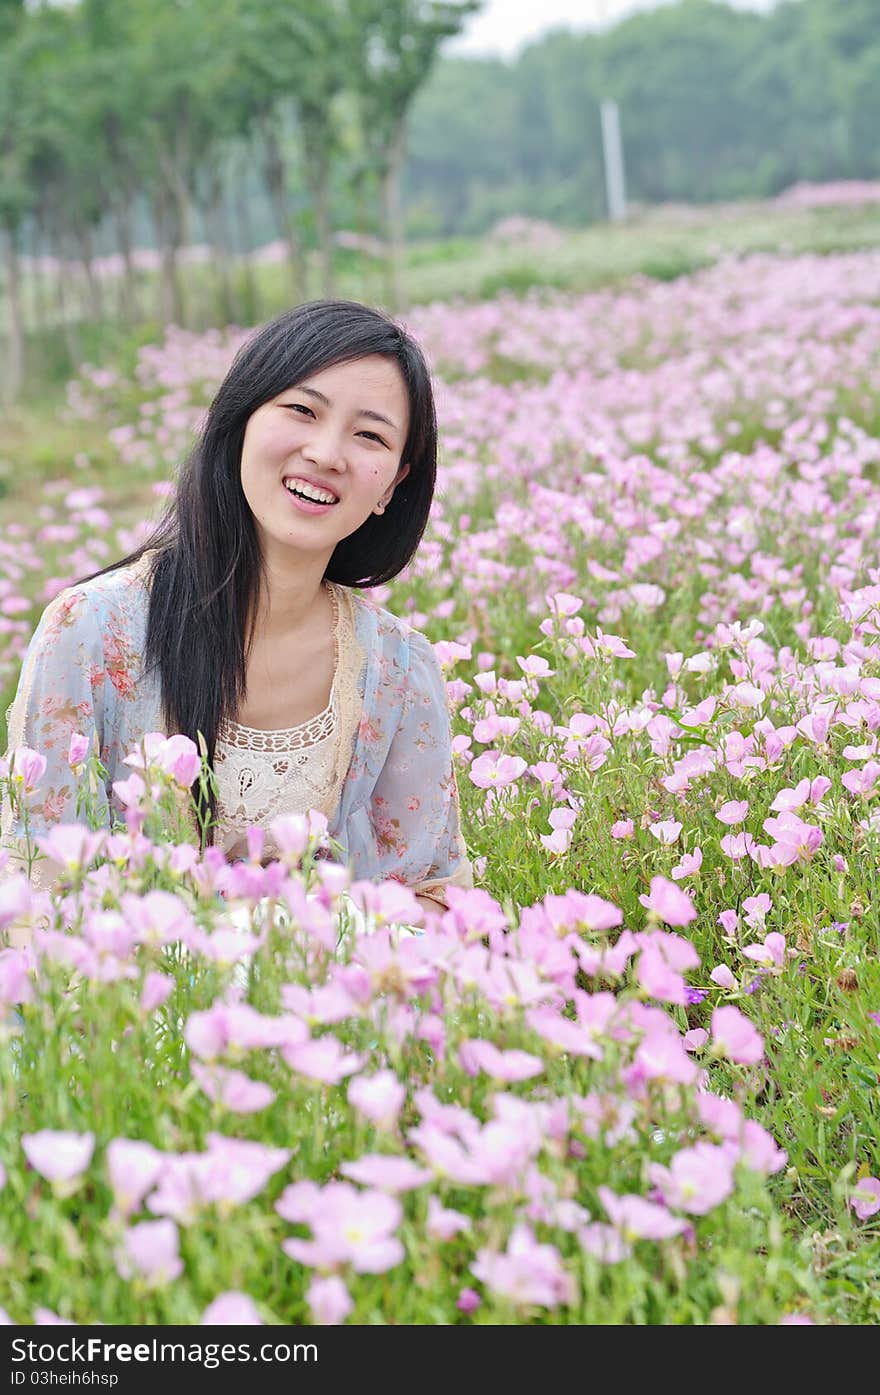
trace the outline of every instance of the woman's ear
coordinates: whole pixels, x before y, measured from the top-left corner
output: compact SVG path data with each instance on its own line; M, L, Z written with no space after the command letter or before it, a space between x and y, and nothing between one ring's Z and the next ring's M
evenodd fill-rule
M392 484L374 508L373 512L381 514L390 502L396 486L402 482L410 473L410 466L409 462L402 462Z

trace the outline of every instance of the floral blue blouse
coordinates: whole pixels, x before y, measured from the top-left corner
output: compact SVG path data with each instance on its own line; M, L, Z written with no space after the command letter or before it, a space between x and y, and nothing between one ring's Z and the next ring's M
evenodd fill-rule
M404 622L345 586L332 586L337 612L337 670L334 685L339 704L339 726L335 773L325 794L329 833L343 848L354 878L377 881L391 878L443 902L445 885L472 886L472 875L461 833L445 682L429 640ZM49 763L38 788L27 800L32 836L58 821L74 821L77 781L66 759L72 734L97 735L101 761L108 773L107 789L100 793L108 824L123 812L111 785L132 773L121 761L148 731L164 732L158 675L142 673L149 597L149 553L140 562L63 590L44 611L26 654L16 695L8 713L9 753L23 745L39 751ZM5 800L0 828L3 844L12 849L24 833Z

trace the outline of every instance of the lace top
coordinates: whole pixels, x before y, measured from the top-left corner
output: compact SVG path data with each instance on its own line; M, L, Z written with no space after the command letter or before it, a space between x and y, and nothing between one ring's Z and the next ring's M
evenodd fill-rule
M215 840L229 857L247 856L246 828L253 825L267 827L278 815L318 809L330 817L338 801L338 773L341 733L339 689L346 686L353 635L350 624L344 623L343 602L332 583L328 585L334 612L334 676L328 705L316 716L291 728L268 730L249 727L233 721L222 722L215 747L214 767L218 785L218 813L220 824ZM348 743L345 766L350 762L352 742ZM272 851L264 846L264 858Z

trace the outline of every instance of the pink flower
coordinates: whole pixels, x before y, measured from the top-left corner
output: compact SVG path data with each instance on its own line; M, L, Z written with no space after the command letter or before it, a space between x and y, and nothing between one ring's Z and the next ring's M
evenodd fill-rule
M587 657L594 657L606 662L614 658L624 658L635 657L635 654L618 635L604 633L599 627L594 640L585 636L581 643L583 651Z
M315 1188L307 1217L314 1236L311 1241L291 1239L283 1242L282 1247L286 1254L298 1262L315 1267L328 1268L347 1263L358 1273L383 1273L404 1259L403 1245L393 1233L402 1220L402 1209L397 1199L375 1191L359 1192L348 1183L331 1182L322 1188ZM277 1205L281 1211L285 1193Z
M766 694L758 687L752 683L745 681L732 687L727 693L727 698L733 705L749 709L762 706L766 699Z
M140 1008L145 1014L149 1014L165 1002L175 986L175 980L170 976L154 970L150 970L145 977L140 1002Z
M754 1120L744 1120L738 1139L740 1160L749 1168L764 1175L771 1175L780 1171L785 1165L788 1159L787 1153L778 1147L771 1134Z
M733 937L737 931L738 923L738 917L737 912L731 908L720 913L718 917L718 922L728 937Z
M766 892L754 896L744 898L742 905L747 925L753 929L763 925L765 919L772 907L771 897Z
M457 1211L443 1207L436 1196L432 1194L429 1198L426 1228L428 1235L433 1239L441 1241L447 1241L459 1233L470 1231L472 1223L468 1217Z
M594 931L603 931L615 928L623 923L622 911L609 900L592 893L584 893L570 887L563 895L547 895L543 902L550 920L557 932L564 925L576 930L588 929Z
M880 1209L880 1180L874 1177L864 1177L857 1182L850 1201L851 1206L860 1220L865 1220L876 1214Z
M127 779L114 781L111 788L127 812L128 810L139 812L141 803L147 793L147 787L145 782L135 770ZM142 825L143 818L139 821Z
M392 878L377 884L369 881L354 881L348 891L353 903L373 920L375 926L379 927L389 924L412 925L422 923L423 917L421 909L411 889Z
M121 1276L128 1279L138 1275L144 1279L151 1288L171 1282L183 1273L183 1264L179 1255L179 1239L177 1227L173 1220L163 1219L154 1221L143 1221L127 1230L123 1236L122 1249L117 1255L117 1267Z
M67 759L70 766L74 769L84 761L89 749L89 739L85 736L77 733L71 734Z
M365 1061L364 1056L345 1051L337 1038L331 1035L282 1047L282 1055L292 1070L306 1078L326 1084L336 1084L346 1077L361 1069Z
M35 996L34 987L31 977L32 961L28 951L12 949L0 949L0 1008L9 1004L14 1005L33 1001ZM16 917L9 915L10 901L15 902L9 896L10 891L17 891L18 877L15 882L0 882L0 931ZM27 889L28 904L30 892L26 878L22 876L21 881Z
M348 1102L360 1113L378 1127L387 1130L393 1130L406 1097L406 1089L393 1071L381 1070L370 1076L359 1075L351 1080L348 1087Z
M236 1291L229 1291L218 1296L206 1309L200 1321L200 1325L234 1326L245 1325L263 1325L263 1321L252 1299L246 1294Z
M686 1050L690 1052L701 1050L708 1040L708 1033L705 1029L699 1028L689 1030L685 1033L682 1039Z
M740 801L729 801L723 804L716 812L716 819L728 826L732 826L743 821L748 814L749 804L747 800Z
M191 739L182 734L175 734L165 740L154 754L152 763L167 774L182 788L188 790L199 776L201 764L198 748Z
M260 1193L274 1174L290 1160L290 1151L271 1147L257 1142L225 1136L212 1131L207 1134L208 1148L206 1152L166 1156L156 1189L146 1200L152 1214L169 1216L186 1223L195 1219L201 1206L218 1205L226 1208L247 1203Z
M697 846L692 854L688 853L683 854L680 861L671 871L671 877L676 882L699 873L703 860L702 850Z
M548 853L559 856L564 855L569 849L572 839L572 834L570 830L562 828L558 828L548 835L543 834L539 835L542 844Z
M728 966L722 964L714 967L710 974L710 979L718 986L727 990L732 990L736 985L736 980L732 972Z
M582 1249L602 1262L612 1264L621 1262L631 1255L631 1247L614 1227L600 1222L595 1222L582 1227L577 1233Z
M775 932L768 935L763 943L755 945L746 946L742 951L744 956L769 969L780 968L784 965L786 947L784 935Z
M679 1035L674 1030L664 1029L649 1032L638 1047L635 1056L635 1065L643 1078L677 1084L692 1085L699 1075L698 1067L690 1058Z
M841 776L841 781L844 786L852 795L870 796L875 792L880 774L880 764L874 761L869 760L861 770L847 771Z
M684 656L683 652L677 651L664 654L664 657L669 675L673 680L679 676L684 660Z
M272 1104L276 1097L276 1091L265 1082L254 1080L242 1072L213 1064L208 1066L192 1060L191 1072L195 1081L209 1098L231 1112L242 1114L256 1113Z
M278 816L270 822L269 829L276 846L281 854L281 859L287 866L298 864L309 845L310 833L308 819L303 815L292 813Z
M567 618L577 614L584 604L583 599L565 592L558 592L546 597L547 603L553 613L561 618Z
M506 1252L497 1252L485 1247L480 1249L471 1268L473 1273L490 1291L518 1305L552 1307L572 1304L577 1296L574 1280L566 1270L558 1251L554 1246L537 1242L530 1228L520 1223L512 1232Z
M21 746L14 751L11 767L11 773L14 786L23 786L26 793L31 792L40 782L47 768L47 762L44 756L38 752L26 746Z
M601 1060L603 1056L602 1048L594 1041L591 1035L582 1025L560 1015L555 1009L545 1008L533 1008L526 1013L526 1020L530 1028L534 1031L546 1042L566 1053Z
M682 829L682 823L672 820L665 820L649 824L649 831L662 845L670 845L677 841Z
M456 1302L456 1308L467 1316L475 1311L480 1307L482 1300L478 1292L472 1288L468 1287L463 1287L460 1292Z
M525 659L520 656L516 656L516 661L523 673L532 677L541 678L553 676L555 670L550 669L547 659L542 656L532 654Z
M748 855L754 843L754 839L751 834L745 832L735 835L727 835L720 840L720 847L723 852L734 861L739 860Z
M810 796L810 781L804 777L795 788L785 788L779 791L770 806L771 811L778 812L794 812L805 804Z
M147 1192L154 1186L165 1161L164 1155L147 1142L114 1137L106 1149L106 1165L117 1211L126 1216L139 1209Z
M681 1233L685 1227L684 1221L671 1215L666 1208L647 1201L636 1195L618 1195L606 1186L599 1186L598 1196L613 1225L627 1244L638 1238L658 1240L671 1238Z
M394 1193L416 1189L432 1181L433 1174L428 1170L421 1168L411 1159L397 1155L371 1154L363 1156L355 1161L342 1163L340 1169L344 1175L363 1185L374 1187L383 1192Z
M793 851L795 859L800 858L809 859L822 844L824 836L819 826L805 823L794 813L784 812L777 817L764 820L763 828L773 837L783 850L789 848Z
M22 1134L21 1139L22 1147L31 1166L51 1183L69 1184L77 1182L90 1163L96 1138L92 1132L81 1134L46 1129L33 1134Z
M485 752L474 761L469 769L469 776L472 783L480 789L499 789L516 782L526 770L527 763L520 757L513 757L490 749Z
M309 1030L306 1024L293 1015L279 1016L263 1015L247 1003L228 1003L218 999L208 1011L190 1013L184 1028L184 1039L191 1052L205 1061L211 1061L226 1053L279 1047L284 1050L309 1041Z
M334 1275L324 1277L314 1276L306 1292L306 1298L313 1322L317 1325L338 1325L344 1322L353 1309L353 1301L342 1279Z
M733 1164L729 1156L722 1147L705 1142L700 1142L692 1147L683 1149L674 1155L668 1168L653 1164L648 1168L650 1179L661 1193L667 1205L691 1214L704 1215L727 1198L734 1189Z
M124 757L122 763L133 767L139 770L145 770L147 766L153 764L157 753L168 739L163 732L146 732L138 743L132 747L128 754Z
M495 1080L507 1082L519 1081L532 1078L544 1072L544 1062L538 1057L521 1050L500 1051L492 1042L478 1039L470 1039L462 1042L459 1048L459 1060L467 1075L474 1076L483 1071Z
M696 918L697 913L692 900L672 882L661 876L653 876L648 897L640 894L639 901L660 919L673 926L685 926Z
M610 831L611 837L617 840L631 839L634 835L634 821L631 819L616 821L612 826Z
M706 725L712 720L716 706L716 699L711 696L698 703L694 708L683 711L678 719L682 727L694 727Z
M649 944L642 951L638 959L637 974L639 983L647 994L661 1001L683 1005L687 1002L684 978L674 970L655 945Z
M711 1020L711 1031L714 1052L740 1064L755 1064L763 1059L764 1049L763 1038L754 1026L735 1006L728 1005L715 1008Z

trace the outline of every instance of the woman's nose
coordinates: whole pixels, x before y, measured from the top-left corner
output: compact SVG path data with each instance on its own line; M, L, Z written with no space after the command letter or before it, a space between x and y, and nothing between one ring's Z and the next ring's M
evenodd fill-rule
M319 465L338 469L344 466L344 448L341 432L331 424L315 424L302 448L301 452L305 458Z

